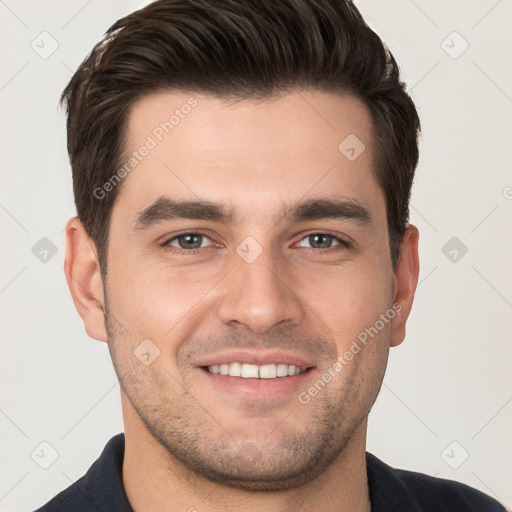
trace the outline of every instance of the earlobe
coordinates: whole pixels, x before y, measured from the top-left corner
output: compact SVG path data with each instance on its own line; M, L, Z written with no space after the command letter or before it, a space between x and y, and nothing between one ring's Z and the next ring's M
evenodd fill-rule
M99 263L95 246L78 218L73 216L66 225L66 255L64 268L67 281L75 306L83 321L87 333L93 338L102 341L108 341L103 310L104 300L104 292Z
M415 226L409 224L404 234L401 246L397 265L395 271L394 304L398 303L401 307L394 318L392 326L390 344L391 347L397 346L404 340L406 332L406 323L411 310L418 280L419 270L418 242L419 238L419 231Z

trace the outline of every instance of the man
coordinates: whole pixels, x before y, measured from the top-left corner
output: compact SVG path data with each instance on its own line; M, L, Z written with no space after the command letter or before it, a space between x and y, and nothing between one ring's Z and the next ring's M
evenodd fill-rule
M367 417L380 389L390 348L402 343L418 280L418 230L408 222L410 191L418 158L417 138L420 125L415 107L400 81L396 62L350 1L332 0L160 0L116 22L76 72L62 95L68 110L68 144L78 216L68 221L65 271L74 302L90 337L107 342L121 388L125 433L113 437L85 476L38 510L192 511L287 510L358 511L504 511L502 505L464 484L392 468L366 451Z

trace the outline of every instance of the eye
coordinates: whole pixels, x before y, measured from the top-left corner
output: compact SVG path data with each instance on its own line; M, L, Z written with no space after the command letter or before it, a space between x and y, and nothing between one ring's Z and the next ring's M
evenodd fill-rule
M181 250L188 251L198 249L205 247L202 243L208 240L211 242L212 240L204 234L198 233L184 233L173 237L162 244L162 247L166 250L172 251L176 249L177 251Z
M186 232L175 236L162 243L161 247L166 251L178 253L192 253L201 249L211 246L213 242L211 238L202 233L196 232ZM326 233L312 233L303 238L298 245L302 247L313 249L326 250L334 248L349 248L350 244L339 237Z
M309 248L318 249L328 249L337 246L350 247L349 243L342 239L336 236L325 233L313 233L303 238L299 244L299 246L308 247L301 244L305 241L309 244Z

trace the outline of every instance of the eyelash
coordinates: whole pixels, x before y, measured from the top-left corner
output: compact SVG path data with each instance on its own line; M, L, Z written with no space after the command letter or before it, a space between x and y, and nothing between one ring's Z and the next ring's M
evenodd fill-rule
M189 255L196 255L200 251L211 248L209 247L204 247L193 249L182 249L170 245L170 243L181 237L189 235L196 236L202 236L214 241L211 237L204 233L199 231L188 231L176 235L160 244L162 250L176 254ZM299 242L300 242L309 237L315 235L325 235L331 238L340 244L332 247L321 249L309 247L305 247L305 250L323 253L328 251L344 249L348 249L352 247L349 242L331 233L322 231L317 231L304 235Z

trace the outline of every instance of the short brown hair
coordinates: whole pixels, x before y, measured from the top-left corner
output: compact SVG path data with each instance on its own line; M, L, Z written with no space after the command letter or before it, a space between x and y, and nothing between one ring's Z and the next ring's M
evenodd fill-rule
M375 152L374 173L385 195L391 260L395 269L403 236L409 217L410 193L418 157L418 138L420 123L416 109L399 77L399 68L394 58L378 36L373 32L350 0L158 0L114 23L79 67L62 93L61 104L66 104L68 144L77 214L97 248L103 277L106 271L106 257L111 212L120 187L116 187L100 199L92 192L111 178L121 164L124 150L127 118L130 107L144 95L163 90L179 89L213 94L223 98L266 98L298 87L352 95L363 101L372 115Z

